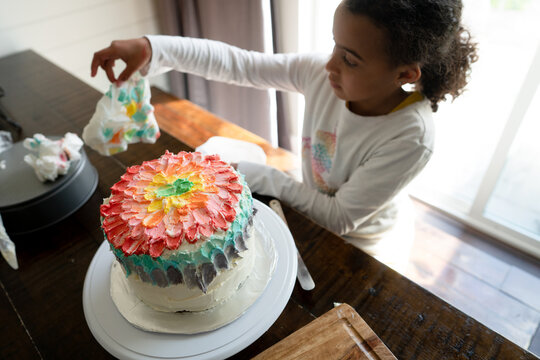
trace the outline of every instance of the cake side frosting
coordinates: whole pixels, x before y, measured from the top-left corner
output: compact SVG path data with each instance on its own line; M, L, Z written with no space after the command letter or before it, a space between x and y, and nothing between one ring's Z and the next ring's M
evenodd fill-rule
M127 279L130 287L145 304L156 310L165 312L188 311L203 311L214 307L225 302L237 293L238 289L248 280L253 271L256 257L256 253L253 234L250 234L246 240L247 250L243 251L239 257L235 259L234 266L220 270L204 293L197 287L189 287L182 283L172 285L165 287L160 287L156 286L151 283L142 281L138 276L129 276ZM253 233L253 227L250 232Z

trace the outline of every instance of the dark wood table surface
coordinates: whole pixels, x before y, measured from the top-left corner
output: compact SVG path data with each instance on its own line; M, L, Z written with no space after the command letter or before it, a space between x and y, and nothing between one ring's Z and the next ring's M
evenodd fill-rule
M345 243L342 239L314 223L298 212L285 206L284 210L298 247L316 283L316 288L310 292L304 291L296 284L291 298L277 321L258 340L231 358L246 359L256 355L331 309L335 303L346 303L352 306L399 359L536 359L536 357L361 251ZM98 212L100 203L128 166L159 157L166 150L174 152L192 149L164 131L156 144L131 144L128 151L111 157L104 157L86 147L87 156L99 173L99 185L90 200L70 217L44 230L23 236L14 236L20 268L16 271L0 258L0 359L102 359L113 358L93 337L85 320L82 303L83 284L88 267L103 239ZM93 113L102 94L31 51L27 51L0 58L0 85L6 93L0 101L24 128L23 138L39 132L49 136L74 132L80 135ZM268 203L268 198L256 195L258 199Z

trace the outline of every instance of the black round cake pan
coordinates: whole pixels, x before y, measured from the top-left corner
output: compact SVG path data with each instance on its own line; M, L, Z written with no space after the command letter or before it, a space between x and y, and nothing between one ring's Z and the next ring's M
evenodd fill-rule
M30 233L50 226L64 219L83 206L95 191L98 181L98 175L96 169L91 165L83 149L81 148L81 158L77 161L72 162L68 171L65 175L59 175L55 181L41 182L30 165L24 162L24 156L31 152L24 147L22 142L19 142L0 154L0 161L4 161L5 168L0 170L0 213L6 230L9 235L16 235Z

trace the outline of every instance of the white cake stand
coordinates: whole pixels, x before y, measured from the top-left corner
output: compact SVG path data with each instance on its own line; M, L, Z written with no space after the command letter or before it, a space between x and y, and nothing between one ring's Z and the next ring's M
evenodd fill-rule
M270 208L255 199L254 204L258 211L255 220L263 223L266 234L274 243L276 262L274 273L260 297L237 319L215 330L191 335L167 334L143 331L131 325L118 311L110 295L110 277L111 265L114 258L106 241L101 245L91 263L85 279L83 294L83 309L89 328L96 339L108 352L117 357L123 359L222 359L233 355L248 346L264 333L280 315L289 299L293 289L297 272L296 249L290 232L281 219Z

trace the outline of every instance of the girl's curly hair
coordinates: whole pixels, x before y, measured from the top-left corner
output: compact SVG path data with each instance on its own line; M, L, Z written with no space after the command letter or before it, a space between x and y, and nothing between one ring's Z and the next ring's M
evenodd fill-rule
M439 102L445 100L447 93L454 99L459 96L467 83L471 68L471 64L477 60L477 52L476 43L472 42L470 34L461 24L462 4L461 0L346 0L342 3L350 13L368 16L377 26L385 31L388 39L387 50L391 63L395 65L418 63L421 69L422 75L415 88L430 100L433 111L437 111Z

